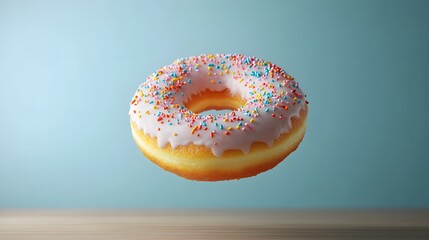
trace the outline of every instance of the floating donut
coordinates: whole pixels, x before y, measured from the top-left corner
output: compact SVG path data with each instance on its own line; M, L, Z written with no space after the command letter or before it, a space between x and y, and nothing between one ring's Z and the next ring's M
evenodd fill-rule
M203 181L213 181L237 179L253 176L273 168L298 147L305 134L308 103L297 82L281 68L264 60L237 54L209 54L175 60L173 64L164 67L150 75L144 83L140 85L131 102L129 111L132 133L136 143L145 156L164 169L188 179ZM215 114L203 111L229 109L226 113Z

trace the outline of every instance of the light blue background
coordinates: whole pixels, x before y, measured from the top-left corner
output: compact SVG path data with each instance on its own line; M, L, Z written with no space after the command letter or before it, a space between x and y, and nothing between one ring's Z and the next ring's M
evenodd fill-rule
M0 1L0 208L254 208L382 208L429 207L429 162L428 147L429 61L428 2L410 1L122 1L22 1ZM237 181L210 183L188 181L162 170L144 158L134 143L130 131L128 114L129 102L138 85L152 72L176 59L202 53L241 53L266 59L283 67L299 81L310 102L307 134L299 149L275 169L253 178Z

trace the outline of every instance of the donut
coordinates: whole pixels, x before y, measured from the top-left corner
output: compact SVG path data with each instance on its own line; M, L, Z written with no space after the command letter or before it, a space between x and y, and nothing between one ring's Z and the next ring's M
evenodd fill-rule
M165 170L191 180L206 181L215 181L239 179L254 176L275 167L297 148L304 136L309 103L296 81L280 67L264 60L239 54L204 54L199 56L178 59L172 64L161 68L150 75L139 87L131 100L129 114L133 138L141 151L147 158ZM221 112L207 111L209 110L227 110Z

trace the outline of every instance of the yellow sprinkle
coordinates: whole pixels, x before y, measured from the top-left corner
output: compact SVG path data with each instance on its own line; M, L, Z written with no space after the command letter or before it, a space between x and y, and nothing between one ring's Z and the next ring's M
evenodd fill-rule
M223 74L223 72L219 72L219 75L222 76Z
M227 70L226 68L225 73L228 74L229 72L228 68Z
M242 78L238 81L241 83L244 79Z
M254 121L254 119L252 117L250 120L250 123L253 123Z
M256 110L252 110L252 113L257 113L257 111Z
M232 127L228 127L228 131L234 130L233 129Z
M141 118L141 114L139 112L138 117L139 118Z
M210 72L212 69L212 67L209 66L208 69Z
M172 134L175 136L177 136L177 133Z
M158 109L158 107L157 106L153 106L153 109Z
M147 110L145 113L148 115L151 113Z
M297 101L297 97L294 97L294 101Z
M237 125L236 128L236 129L240 129L241 127Z
M284 95L284 91L283 92L282 90L281 95Z
M211 76L211 74L212 73L208 72L208 76Z
M193 126L195 127L191 130L191 134L195 134L194 133L196 130L198 126Z
M230 73L233 75L236 73L234 71Z
M210 81L212 85L213 84L216 82L213 80Z
M196 64L196 67L199 67L200 65L201 64Z

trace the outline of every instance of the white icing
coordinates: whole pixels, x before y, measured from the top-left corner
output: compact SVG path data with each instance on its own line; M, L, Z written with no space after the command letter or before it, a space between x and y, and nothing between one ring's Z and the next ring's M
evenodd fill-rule
M179 59L174 63L162 68L147 78L146 82L140 85L132 100L129 113L132 121L137 125L138 129L158 139L158 146L162 148L170 144L173 149L179 146L184 146L190 144L209 146L215 156L221 156L225 150L239 149L247 154L253 142L263 142L271 146L276 138L290 130L292 117L298 117L300 110L307 107L305 96L298 86L298 83L280 68L272 64L256 58L233 54L211 54ZM183 105L188 101L192 101L191 96L207 90L216 91L221 91L228 88L232 95L239 95L248 102L242 107L236 110L214 116L209 114L194 114ZM243 119L224 122L223 118L232 119L234 118ZM201 129L193 130L201 125ZM241 123L240 129L235 128ZM210 118L216 118L211 123ZM224 135L228 130L230 135ZM213 138L210 134L214 131ZM187 79L191 79L189 84Z

